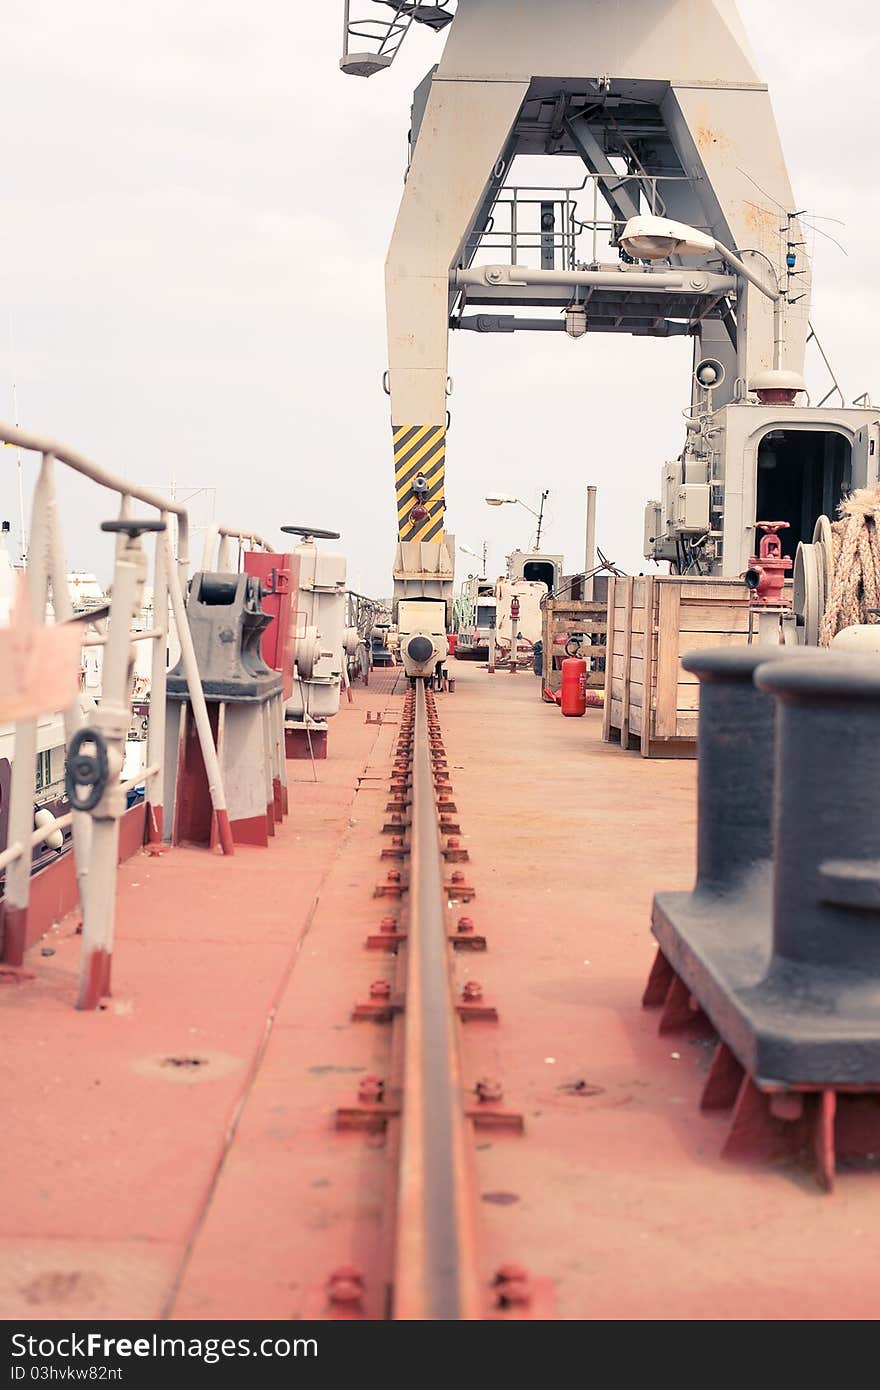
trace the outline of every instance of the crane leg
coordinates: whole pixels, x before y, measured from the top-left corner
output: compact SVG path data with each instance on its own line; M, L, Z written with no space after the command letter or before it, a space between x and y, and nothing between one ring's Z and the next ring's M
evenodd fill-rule
M442 544L444 532L445 445L447 409L447 343L450 302L449 273L464 254L467 239L529 85L522 81L461 81L434 78L418 133L386 263L389 369L399 539L403 542Z

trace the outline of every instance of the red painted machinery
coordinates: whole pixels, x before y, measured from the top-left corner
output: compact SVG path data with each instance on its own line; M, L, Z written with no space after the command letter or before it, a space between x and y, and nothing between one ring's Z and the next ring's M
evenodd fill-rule
M245 552L244 559L245 572L260 579L263 589L261 609L275 618L263 632L261 654L267 665L282 674L282 692L285 700L290 698L293 690L293 676L295 653L295 628L291 617L293 604L299 588L299 558L291 554L273 553L254 550Z
M782 596L787 573L792 567L791 557L782 555L781 544L778 532L789 527L789 523L785 521L773 522L756 522L757 527L767 533L759 541L758 555L750 556L750 566L744 576L746 585L749 589L751 603L756 606L782 606Z

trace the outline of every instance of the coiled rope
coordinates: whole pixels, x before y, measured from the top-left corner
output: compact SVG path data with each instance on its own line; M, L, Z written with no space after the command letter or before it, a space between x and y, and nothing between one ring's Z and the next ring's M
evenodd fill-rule
M828 646L839 630L858 624L877 623L880 619L876 610L880 609L880 487L858 489L840 503L838 510L841 519L831 524L833 555L833 575L819 637L820 646Z

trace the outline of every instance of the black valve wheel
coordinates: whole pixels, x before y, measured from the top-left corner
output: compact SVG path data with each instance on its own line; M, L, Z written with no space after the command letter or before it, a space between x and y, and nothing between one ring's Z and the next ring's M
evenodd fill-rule
M131 538L135 538L142 534L162 532L166 530L166 522L160 518L120 518L100 523L100 529L104 532L114 534L126 534Z
M87 812L92 810L97 806L105 792L109 777L108 749L103 735L96 730L85 728L78 731L70 742L65 773L66 793L72 810Z
M317 528L288 525L279 527L283 533L315 538L320 539L340 539L340 533L329 530Z

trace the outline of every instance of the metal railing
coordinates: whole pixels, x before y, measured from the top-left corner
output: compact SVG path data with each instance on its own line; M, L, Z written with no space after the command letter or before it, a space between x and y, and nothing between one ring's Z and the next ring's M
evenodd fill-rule
M343 0L343 44L341 65L344 69L351 55L350 42L351 38L365 39L370 46L368 51L377 61L376 67L390 66L413 22L412 10L396 14L394 18L366 18L354 20L350 19L350 0Z
M506 252L512 264L519 264L524 252L552 252L554 269L574 270L581 264L594 264L598 261L601 239L611 240L623 225L604 202L600 184L611 182L617 187L630 186L633 192L640 191L650 209L666 207L658 188L660 184L689 181L685 175L654 175L620 172L611 180L608 175L588 172L578 185L509 185L499 191L488 222L482 233L474 233L469 242L465 259L467 263L479 251ZM541 227L541 211L549 207L553 210L553 228ZM579 195L589 198L591 205L581 216ZM582 238L588 234L591 240L589 255L581 261L587 251ZM529 209L536 209L537 216L530 214Z
M275 548L256 532L226 527L213 521L207 528L202 549L201 569L206 572L238 573L241 568L242 556L246 548L272 552ZM233 542L237 542L237 554L233 557Z
M374 4L396 11L394 18L369 17L353 20L350 16L350 0L343 0L343 45L341 65L344 71L351 70L367 77L371 72L390 66L414 21L439 32L452 22L455 11L450 9L451 0L436 0L431 4L422 4L417 0L370 0ZM371 45L366 54L351 55L350 38L364 39ZM365 67L356 61L363 58L374 60ZM356 65L351 67L349 60L354 56Z
M166 674L169 611L173 618L222 853L233 852L222 779L185 607L184 591L189 569L189 519L185 505L106 470L65 445L0 422L0 440L41 458L32 500L30 542L24 581L29 606L36 624L43 624L50 596L56 624L74 620L56 490L56 464L63 465L119 497L118 517L101 525L116 538L109 613L102 615L98 637L85 639L104 648L101 703L80 695L63 713L68 760L67 785L72 809L49 826L34 831L34 777L38 714L50 712L40 710L16 720L7 840L0 862L6 873L3 907L2 962L20 966L28 943L27 924L33 848L56 831L71 827L82 918L82 951L77 1007L94 1007L108 986L114 929L116 876L120 823L126 808L125 792L142 783L145 787L148 844L163 839ZM135 641L152 642L150 709L145 770L125 782L121 780L127 733L130 725ZM143 591L150 567L140 536L154 532L153 587L153 624L146 632L132 629L143 607ZM267 547L255 534L215 526L222 545L232 538ZM155 513L150 517L133 517L131 503L138 502ZM176 554L168 522L174 521Z

